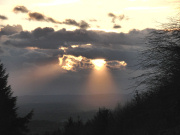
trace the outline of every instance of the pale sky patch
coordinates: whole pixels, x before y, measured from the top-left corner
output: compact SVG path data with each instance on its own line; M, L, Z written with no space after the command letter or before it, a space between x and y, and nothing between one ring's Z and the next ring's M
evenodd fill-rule
M125 8L125 10L164 10L170 8L168 7L129 7Z
M2 25L8 25L6 24L14 25L21 24L24 30L32 30L38 27L51 27L57 30L64 28L68 30L72 30L77 29L77 27L64 25L65 24L60 24L56 25L51 23L45 22L38 22L28 21L28 14L14 14L12 11L14 7L19 5L24 6L31 12L37 12L43 14L56 20L62 22L67 19L73 19L79 22L83 20L90 24L89 30L101 30L109 32L127 32L132 29L139 29L141 30L148 27L150 28L154 28L157 26L156 22L160 22L163 23L169 17L177 11L177 5L180 1L176 0L120 0L122 1L116 0L90 0L92 1L86 0L30 0L32 1L26 0L23 1L19 0L14 1L8 0L1 0L1 3L0 7L2 15L7 15L8 20L2 22ZM116 21L116 25L122 26L120 27L122 28L114 30L113 28L114 24L112 24L112 18L108 18L108 13L113 13L117 15L121 15L121 14L125 15L129 19L125 19L121 21ZM94 22L88 21L93 19L97 21Z
M46 3L39 3L34 6L54 6L66 4L69 4L81 1L79 0L53 0L55 1L50 1Z

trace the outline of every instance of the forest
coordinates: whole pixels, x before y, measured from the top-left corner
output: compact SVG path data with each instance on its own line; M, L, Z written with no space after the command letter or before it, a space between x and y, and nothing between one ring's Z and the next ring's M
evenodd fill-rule
M162 25L162 29L151 32L147 38L147 49L141 52L139 60L138 68L144 71L141 75L134 78L135 82L134 87L135 94L132 100L124 105L119 105L113 109L102 108L100 107L98 112L90 119L85 122L79 117L76 119L69 117L68 121L60 128L52 132L42 134L45 135L180 135L180 82L179 84L180 77L180 23L179 16L176 17L179 19L174 19L170 22ZM33 110L23 117L19 117L17 113L16 98L12 94L11 88L8 84L8 75L2 63L1 62L0 69L0 132L1 135L24 135L28 134L35 135L39 134L32 134L28 130L28 124L33 116Z

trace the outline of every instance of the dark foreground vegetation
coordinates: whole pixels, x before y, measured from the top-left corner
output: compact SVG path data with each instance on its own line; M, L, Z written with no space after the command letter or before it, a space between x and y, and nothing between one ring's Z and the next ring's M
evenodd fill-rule
M120 106L113 110L103 108L99 109L99 110L93 118L85 123L83 123L79 117L75 121L70 117L64 127L58 130L53 133L47 133L43 135L179 135L180 133L180 93L178 88L167 86L167 88L163 88L158 90L158 92L151 92L140 94L137 93L134 99L129 103L122 107ZM174 90L168 91L169 88Z
M24 135L28 132L28 128L27 124L28 124L31 118L33 113L32 111L25 116L23 117L19 117L17 113L16 101L16 97L13 97L12 95L11 88L8 84L7 82L8 76L6 73L6 71L3 66L4 65L0 63L0 135Z
M93 118L84 123L82 121L79 117L75 120L70 117L63 127L58 129L52 133L46 133L43 135L179 135L180 133L180 20L175 20L174 22L164 26L165 29L153 31L148 39L148 49L143 52L143 57L140 62L140 68L144 71L142 75L136 78L137 82L136 85L140 86L144 91L144 92L137 89L134 98L130 102L123 106L118 106L113 110L102 108L97 112ZM20 135L24 133L27 129L26 125L29 121L32 114L31 112L23 118L19 118L16 113L16 108L15 104L16 98L12 97L12 94L8 85L7 87L7 75L5 75L5 71L2 65L0 65L0 131L0 135Z

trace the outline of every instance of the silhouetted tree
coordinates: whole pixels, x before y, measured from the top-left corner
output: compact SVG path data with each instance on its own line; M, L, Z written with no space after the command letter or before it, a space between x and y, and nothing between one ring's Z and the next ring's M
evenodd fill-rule
M156 131L162 130L166 128L171 128L180 125L180 114L178 113L180 109L180 89L179 91L180 85L179 81L180 79L180 24L179 15L176 17L179 19L173 19L168 23L162 25L162 29L156 30L150 33L150 34L147 38L148 40L147 45L147 49L142 52L140 62L140 68L146 72L139 76L135 79L140 79L140 83L137 85L144 86L144 90L147 91L136 95L135 99L137 103L137 107L141 108L143 111L146 110L143 114L147 112L149 119L147 119L151 128L148 133L154 133L150 131ZM145 107L148 106L149 108Z
M82 132L83 128L83 123L81 119L80 118L79 116L77 120L78 121L74 121L72 117L70 117L66 123L64 127L64 132L62 132L66 135L73 135L71 134L76 135L80 135L81 133L79 132Z
M8 85L8 74L6 74L6 70L4 68L2 63L0 63L0 135L23 135L28 131L27 126L27 125L30 120L32 116L32 111L29 113L24 117L19 117L17 113L16 101L16 97L13 97L12 94L14 93L12 93L10 85Z
M111 123L111 119L114 117L112 117L112 113L109 109L103 108L99 108L99 110L91 121L92 125L91 126L92 130L92 134L96 134L95 135L101 134L105 135L109 133L109 127Z
M146 73L145 73L140 76L139 77L144 81L140 81L140 85L141 84L145 85L148 90L152 90L156 89L160 87L165 87L170 84L177 82L180 78L180 24L179 15L176 17L179 19L171 19L171 23L164 24L162 25L162 29L158 30L154 30L148 37L147 48L140 56L141 57L140 61L140 65L141 69L146 70Z

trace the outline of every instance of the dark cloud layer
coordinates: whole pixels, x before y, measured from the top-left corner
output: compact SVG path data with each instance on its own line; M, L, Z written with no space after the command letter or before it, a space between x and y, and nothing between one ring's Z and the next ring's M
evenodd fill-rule
M15 8L14 6L13 12L17 13L21 12L22 13L28 13L30 11L24 6L16 6Z
M6 16L2 15L0 15L0 20L7 20L8 18Z
M25 31L23 31L12 36L7 40L6 40L5 44L14 46L19 47L36 47L44 49L50 48L48 49L57 49L62 46L66 46L66 47L70 46L75 43L81 44L92 43L90 44L95 44L97 46L111 46L112 44L123 45L141 45L143 41L140 37L144 37L144 34L148 33L149 29L144 30L142 31L136 30L132 30L128 33L108 33L101 31L89 31L81 29L80 29L73 31L66 31L66 29L62 29L58 31L54 31L54 29L52 28L37 28L31 32Z
M136 53L134 51L130 50L126 51L122 49L123 50L119 49L108 48L100 47L92 47L94 48L86 49L80 48L70 49L66 51L67 54L77 56L83 56L90 59L102 58L108 60L116 60L125 61L129 64L132 64L132 58L136 57Z
M3 26L5 27L1 28L0 34L0 38L2 35L10 35L21 32L22 30L23 32L22 26L20 25L12 25L14 26L6 25L8 26Z
M12 32L13 30L8 31L8 29L6 28L6 35L8 35L2 44L5 46L13 46L20 49L27 48L32 49L31 56L26 54L26 61L31 61L35 57L38 62L43 61L42 59L47 60L51 58L56 59L64 54L68 55L81 56L92 59L99 58L104 58L108 60L116 60L125 61L128 63L132 63L132 59L135 57L137 52L139 48L143 47L144 43L143 37L149 33L152 29L146 29L141 31L137 30L132 30L128 33L109 33L101 31L89 31L80 29L73 31L66 31L66 29L62 29L58 31L54 31L54 29L46 27L47 28L37 28L31 32L27 31L16 32ZM66 47L66 50L58 49L62 47ZM71 47L73 45L79 45L75 48ZM16 29L18 28L12 27L10 29ZM86 47L86 44L90 44L90 46ZM42 57L39 61L39 55ZM13 35L10 35L11 31ZM7 27L11 26L6 26Z

